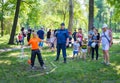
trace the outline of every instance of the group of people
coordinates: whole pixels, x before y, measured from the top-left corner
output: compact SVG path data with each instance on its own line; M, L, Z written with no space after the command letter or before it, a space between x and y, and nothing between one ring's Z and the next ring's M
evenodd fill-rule
M27 36L28 45L31 45L31 66L33 70L34 68L34 63L36 55L38 56L38 60L39 60L41 66L45 69L44 62L41 55L40 48L41 50L44 44L43 42L46 42L47 44L52 50L53 51L57 50L55 62L59 60L60 53L62 49L63 61L65 64L67 61L67 59L66 48L70 46L68 45L72 45L73 47L73 57L71 58L75 59L74 58L79 56L83 58L83 60L86 60L86 55L88 55L93 61L94 59L94 52L96 52L96 60L98 60L99 54L99 49L100 43L102 43L102 47L104 58L104 59L103 63L107 65L111 64L110 63L109 58L109 48L111 47L112 43L112 32L105 23L102 28L102 31L101 36L97 29L93 27L88 33L88 36L83 36L86 34L83 34L82 29L83 28L79 28L77 33L76 29L73 34L66 29L65 28L65 24L63 23L60 24L60 29L54 30L49 29L46 36L47 36L47 39L45 41L45 32L43 28L42 28L36 32L28 29ZM23 44L24 37L26 36L23 29L21 29L21 33L23 34L18 34L20 35L17 37L22 40ZM31 37L31 33L33 34L32 39ZM22 35L23 38L19 37L21 35ZM72 42L72 38L73 36L73 40Z

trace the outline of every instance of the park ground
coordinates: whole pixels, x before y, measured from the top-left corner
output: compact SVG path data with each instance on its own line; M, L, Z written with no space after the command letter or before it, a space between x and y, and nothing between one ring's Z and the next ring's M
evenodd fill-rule
M91 61L89 57L88 56L86 61L81 60L83 59L77 60L73 60L71 59L72 53L72 48L68 48L67 51L68 56L67 63L65 64L63 63L63 59L61 55L60 60L59 62L54 62L55 57L56 53L52 53L49 48L45 47L41 52L47 68L48 69L44 70L40 69L39 66L37 59L36 60L36 65L37 69L35 70L34 71L30 69L30 65L27 62L27 61L30 57L30 50L31 49L27 48L24 50L26 58L19 58L20 54L21 56L21 51L20 49L12 50L13 51L0 52L0 83L120 83L120 43L116 44L113 44L112 48L110 50L110 59L111 63L110 67L100 63L103 61L101 46L100 48L99 55L99 60L97 61ZM20 48L20 46L13 45L11 46L7 45L7 37L9 36L7 36L3 38L0 38L0 49L11 48ZM50 72L52 73L49 73Z

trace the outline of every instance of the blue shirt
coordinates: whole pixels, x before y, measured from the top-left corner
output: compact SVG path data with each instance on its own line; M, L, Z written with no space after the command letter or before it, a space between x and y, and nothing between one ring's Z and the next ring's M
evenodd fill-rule
M64 29L59 29L61 30L57 30L56 35L57 40L57 44L65 44L67 39L69 36L68 30Z
M42 30L38 30L38 33L37 31L38 36L40 39L44 39L44 31Z

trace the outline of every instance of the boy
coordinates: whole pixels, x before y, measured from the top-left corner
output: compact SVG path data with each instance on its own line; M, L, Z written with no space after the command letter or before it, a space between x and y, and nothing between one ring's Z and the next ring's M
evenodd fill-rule
M73 46L73 58L74 60L74 56L77 55L77 57L79 52L80 46L78 38L77 41L74 41Z
M87 38L84 38L83 42L82 40L82 57L84 61L86 59L87 47Z
M34 66L34 64L36 56L37 54L38 59L40 64L43 69L47 69L46 68L44 65L44 63L39 49L39 42L44 42L42 40L38 38L37 34L34 32L33 32L32 36L33 34L33 38L30 39L28 43L28 45L31 45L31 52L32 50L31 57L31 68L34 69L35 69Z

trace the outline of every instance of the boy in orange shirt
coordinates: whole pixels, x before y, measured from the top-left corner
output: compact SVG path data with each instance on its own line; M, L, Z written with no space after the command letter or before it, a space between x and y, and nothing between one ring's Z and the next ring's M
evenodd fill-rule
M44 63L39 49L39 42L42 42L42 40L38 38L37 34L34 32L33 33L33 38L30 39L28 43L28 45L31 45L31 52L32 50L31 57L31 66L33 70L34 68L34 64L36 56L37 54L38 60L40 64L43 69L47 69L46 68L44 65Z

